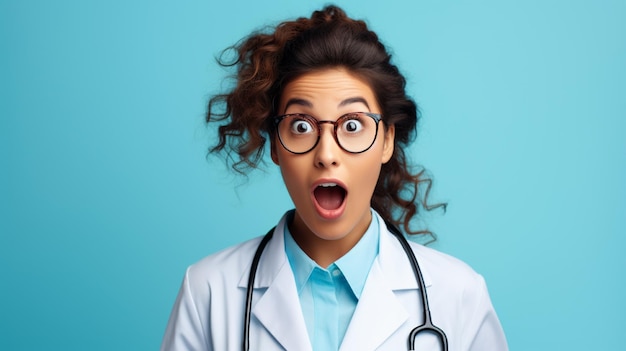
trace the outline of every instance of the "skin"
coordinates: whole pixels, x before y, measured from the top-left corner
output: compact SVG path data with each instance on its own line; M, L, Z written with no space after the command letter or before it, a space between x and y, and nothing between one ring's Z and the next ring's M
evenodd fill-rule
M351 154L341 149L333 137L332 124L322 124L322 136L317 146L310 152L299 155L293 154L284 148L277 139L272 140L271 154L273 162L279 166L287 189L295 205L295 216L289 228L295 240L307 255L323 267L327 267L348 252L360 239L368 228L372 218L370 210L371 198L380 173L381 166L389 160L393 154L395 130L393 125L385 129L381 121L374 145L368 151L358 154ZM335 120L345 113L352 112L365 112L382 113L373 91L366 82L342 68L332 68L317 71L300 76L285 86L281 98L279 111L283 114L294 113L306 113L320 120ZM321 181L337 181L346 186L345 210L337 218L327 219L317 211L312 196L313 185Z

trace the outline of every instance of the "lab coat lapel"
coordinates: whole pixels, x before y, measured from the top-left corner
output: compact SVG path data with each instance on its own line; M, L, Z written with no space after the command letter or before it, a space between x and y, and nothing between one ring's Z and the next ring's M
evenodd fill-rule
M279 224L261 259L255 282L255 297L256 301L253 305L252 314L283 348L287 350L297 350L310 351L311 347L300 305L294 277L286 256L284 248L284 219ZM259 295L259 289L267 288L263 294Z
M392 290L399 290L418 289L418 284L415 278L409 259L406 254L399 241L392 233L388 231L383 219L377 213L379 222L380 240L378 261L389 285ZM429 287L432 283L429 272L421 264L419 252L423 247L421 245L408 241L412 247L420 266L426 287Z
M373 350L378 348L408 320L411 313L417 313L414 311L408 311L393 291L406 290L414 290L417 295L418 285L413 276L413 271L402 247L396 238L387 230L383 220L379 216L380 234L379 256L372 266L360 299L341 346L340 351L365 350ZM428 272L423 272L426 286L430 286L431 282Z
M378 261L375 261L371 269L362 294L343 341L340 350L372 350L378 347L406 321L408 317L408 313L398 300L385 278Z

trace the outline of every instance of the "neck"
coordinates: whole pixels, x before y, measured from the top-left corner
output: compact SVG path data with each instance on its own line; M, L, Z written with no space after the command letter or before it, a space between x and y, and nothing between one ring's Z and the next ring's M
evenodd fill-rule
M350 230L346 233L341 233L332 237L328 237L320 233L313 232L302 220L300 216L296 213L293 220L289 225L289 229L295 241L304 252L321 267L326 268L349 252L360 240L367 230L372 220L369 210L368 215L360 221ZM329 230L336 229L330 225Z

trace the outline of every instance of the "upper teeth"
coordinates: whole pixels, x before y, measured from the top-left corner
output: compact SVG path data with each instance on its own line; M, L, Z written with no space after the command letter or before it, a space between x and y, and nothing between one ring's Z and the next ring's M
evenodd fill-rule
M337 184L335 183L323 183L319 184L319 186L324 187L330 187L337 186Z

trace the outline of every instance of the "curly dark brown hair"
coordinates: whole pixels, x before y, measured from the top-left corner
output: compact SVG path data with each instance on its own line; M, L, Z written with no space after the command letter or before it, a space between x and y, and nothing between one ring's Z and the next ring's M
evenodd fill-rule
M412 234L432 234L428 231L411 229L410 222L417 214L420 207L429 210L436 207L445 208L445 204L427 205L427 200L432 181L421 167L419 172L413 174L403 149L415 139L419 112L416 104L405 92L406 80L395 65L391 63L391 57L375 33L369 30L365 22L349 18L343 10L335 6L328 6L321 10L313 12L311 18L299 18L294 21L282 22L270 32L256 32L225 51L218 61L221 66L236 66L236 86L226 93L213 96L209 101L206 122L222 122L218 128L219 142L209 150L215 152L225 151L236 172L244 173L251 168L256 168L262 159L267 138L272 140L275 132L271 117L277 114L277 107L283 87L296 78L306 73L326 68L341 67L369 83L381 108L384 125L395 125L395 149L391 160L383 165L370 205L386 220L396 225L402 225L405 232ZM231 49L236 53L235 58L229 61L223 55Z

